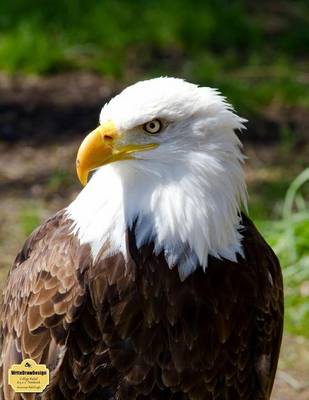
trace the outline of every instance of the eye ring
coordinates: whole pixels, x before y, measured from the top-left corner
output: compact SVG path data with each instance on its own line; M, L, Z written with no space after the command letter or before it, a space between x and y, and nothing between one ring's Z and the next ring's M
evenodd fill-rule
M143 123L143 127L144 131L150 134L156 134L161 131L162 127L162 122L158 119L154 119L150 121L144 124Z

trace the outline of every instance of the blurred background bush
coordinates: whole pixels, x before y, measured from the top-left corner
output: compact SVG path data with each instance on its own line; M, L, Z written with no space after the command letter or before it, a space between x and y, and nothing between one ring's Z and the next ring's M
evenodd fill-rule
M280 105L306 107L309 103L307 51L309 42L308 16L309 10L308 1L270 1L262 0L258 2L237 0L194 1L186 0L171 1L159 0L114 0L110 1L88 0L55 0L51 1L33 0L2 0L0 7L0 68L11 73L35 73L46 74L78 69L95 71L119 79L129 79L162 74L183 76L203 84L220 87L235 105L246 111L255 112L275 101Z
M0 5L0 183L1 197L0 220L0 274L2 281L22 241L40 221L70 201L80 189L75 177L74 160L76 150L83 135L97 124L98 113L102 104L123 87L138 80L161 75L178 76L200 84L219 88L242 116L248 119L248 131L242 134L248 159L246 169L250 198L250 215L279 255L283 269L286 289L286 351L282 352L280 381L287 384L276 387L275 399L308 399L309 395L302 378L308 371L309 303L309 214L308 210L309 108L309 2L305 0L265 0L255 1L201 0L109 0L1 0ZM297 360L300 365L296 377L289 375Z

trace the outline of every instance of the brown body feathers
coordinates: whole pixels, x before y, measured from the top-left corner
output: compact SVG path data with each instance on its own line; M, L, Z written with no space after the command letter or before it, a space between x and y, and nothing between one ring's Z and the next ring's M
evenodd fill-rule
M36 230L26 242L11 271L4 291L1 308L1 345L0 398L5 400L18 399L35 399L35 394L15 394L7 383L7 371L13 363L20 363L23 358L31 358L48 366L51 374L50 384L39 398L45 399L156 400L162 399L185 400L269 400L277 364L281 340L283 319L283 295L281 271L277 258L248 218L243 216L243 244L245 259L239 257L237 263L210 257L206 273L200 267L182 283L179 278L177 268L169 269L162 254L154 256L152 244L136 249L134 230L127 232L130 257L126 262L121 253L107 259L101 258L93 264L88 245L80 246L76 237L69 233L71 223L61 211Z

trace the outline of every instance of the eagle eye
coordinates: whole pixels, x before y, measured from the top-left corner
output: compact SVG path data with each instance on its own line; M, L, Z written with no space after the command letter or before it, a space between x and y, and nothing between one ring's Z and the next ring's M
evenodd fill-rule
M158 119L154 119L144 124L143 127L144 131L150 134L155 134L161 131L162 127L162 122Z

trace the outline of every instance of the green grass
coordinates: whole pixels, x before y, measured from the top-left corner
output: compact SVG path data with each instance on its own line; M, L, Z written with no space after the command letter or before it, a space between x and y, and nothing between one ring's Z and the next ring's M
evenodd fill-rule
M309 303L308 299L309 293L309 211L305 197L300 193L305 191L305 184L309 184L309 169L305 169L291 184L287 192L283 206L282 219L278 221L262 221L256 220L257 225L278 256L282 265L285 288L285 328L288 332L309 337Z
M37 206L33 207L28 206L28 207L23 209L20 213L20 225L22 232L26 238L27 237L34 231L32 230L36 229L38 225L39 226L41 222L42 216L40 213L40 210L38 210Z
M5 0L0 3L0 69L12 73L36 73L43 74L75 69L93 70L111 77L130 81L156 75L178 75L203 84L219 87L240 110L257 112L273 102L291 105L305 106L309 105L308 62L305 58L309 41L308 17L309 13L309 4L306 0L262 2L259 6L249 5L243 0L228 1L224 0L204 1L176 0L172 1L113 0L104 2L99 0L27 0Z

